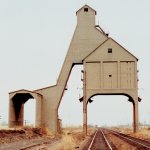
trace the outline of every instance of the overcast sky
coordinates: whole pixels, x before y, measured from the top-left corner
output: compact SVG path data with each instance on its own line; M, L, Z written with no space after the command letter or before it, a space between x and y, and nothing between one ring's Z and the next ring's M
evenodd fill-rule
M150 123L150 98L149 94L150 74L150 68L149 70L150 61L150 0L128 0L124 1L116 0L57 0L54 1L50 0L0 0L0 80L0 114L2 118L0 122L8 120L8 104L9 100L8 93L15 90L24 89L32 90L37 89L55 84L57 79L66 54L76 25L76 11L86 4L87 4L97 11L96 24L98 24L102 27L104 31L109 32L109 36L113 38L138 58L139 58L138 66L139 72L139 96L142 97L142 101L139 105L139 110L140 122L146 123ZM132 103L127 101L128 98L124 96L98 96L94 98L94 102L88 105L88 123L91 124L107 125L126 124L132 124ZM62 120L64 125L77 125L82 124L82 103L79 103L78 99L82 92L81 71L82 67L78 66L73 69L68 85L68 91L66 91L61 103L59 111L59 115ZM27 111L25 113L26 117L25 119L31 122L35 116L33 102L35 105L35 100L29 100L25 106ZM34 117L30 117L32 113Z

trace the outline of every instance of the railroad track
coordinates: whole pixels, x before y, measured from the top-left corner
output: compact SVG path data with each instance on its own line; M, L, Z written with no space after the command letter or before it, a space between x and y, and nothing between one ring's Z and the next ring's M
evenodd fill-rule
M34 144L32 144L28 146L26 146L20 149L21 150L46 150L47 149L47 145L54 144L58 142L58 140L52 140L54 141L46 140L45 141Z
M150 141L137 138L131 136L118 132L112 130L104 129L105 130L110 133L114 135L120 139L133 146L140 150L150 150Z
M28 141L29 140L15 142L7 144L0 145L0 150L45 150L47 146L51 145L52 144L56 143L60 140L54 138L54 139L45 138L41 139L43 138L39 139L31 139Z
M113 146L111 142L109 142L107 138L102 130L102 129L99 128L95 133L90 143L87 148L83 148L85 149L88 150L86 149L91 150L113 150L117 149Z
M83 149L84 150L118 150L116 149L120 150L120 148L116 148L119 146L116 147L115 144L117 143L112 143L111 138L113 138L109 135L112 135L123 141L129 145L130 145L136 148L136 149L143 150L150 150L150 141L137 138L135 138L131 136L117 132L113 130L103 128L99 128L94 134L90 141L87 144ZM118 143L116 144L118 145Z
M84 150L117 150L117 148L114 144L116 143L112 143L112 142L109 136L111 134L128 144L131 145L136 148L140 150L150 150L150 141L141 139L135 138L131 136L117 132L113 130L103 128L98 128L89 142L83 149ZM31 150L36 148L38 149L45 150L47 144L48 144L52 143L48 141L43 141L45 142L39 143L34 145L34 144L23 148L20 150L27 150L31 149ZM120 150L119 148L118 150Z

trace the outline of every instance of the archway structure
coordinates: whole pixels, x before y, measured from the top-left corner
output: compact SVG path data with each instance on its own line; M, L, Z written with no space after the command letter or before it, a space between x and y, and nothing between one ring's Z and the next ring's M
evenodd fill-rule
M96 11L88 5L84 5L83 7L79 9L76 13L77 17L77 24L65 59L57 81L56 85L32 91L38 94L42 95L42 101L41 105L42 111L41 110L42 122L42 127L47 127L50 131L57 132L59 131L60 127L58 116L58 109L69 77L73 66L79 64L84 64L84 74L83 88L84 90L83 95L84 103L83 101L84 127L84 132L86 136L87 124L87 107L86 105L89 98L93 95L97 93L101 93L106 94L111 93L116 94L121 93L125 93L131 96L134 101L135 105L135 114L134 127L136 132L138 125L138 114L137 79L137 58L124 48L111 38L104 32L100 26L95 24L95 19ZM10 114L12 113L9 118L10 126L13 124L11 124L12 116L14 116L13 108L11 98L12 100L12 93L16 94L19 92L11 92L10 95Z
M138 128L138 102L137 81L137 58L119 44L114 40L111 38L109 38L106 40L100 45L83 60L84 66L84 101L83 99L84 107L84 132L86 136L87 120L86 122L87 117L87 113L86 111L87 107L87 103L91 96L98 94L102 94L109 95L111 94L116 95L127 95L132 102L133 102L134 118L133 124L134 126L134 131L136 132Z
M99 94L91 97L88 102L87 109L87 114L88 118L87 123L89 127L91 125L104 126L112 127L117 126L131 126L133 123L133 102L130 102L129 104L129 97L128 97L125 95L107 95Z
M35 92L30 91L22 89L22 90L17 91L9 93L10 97L9 106L9 127L22 127L24 124L24 105L28 100L33 98L34 99L36 100L36 110L35 115L36 113L35 117L36 116L35 122L35 126L39 127L42 126L42 95Z

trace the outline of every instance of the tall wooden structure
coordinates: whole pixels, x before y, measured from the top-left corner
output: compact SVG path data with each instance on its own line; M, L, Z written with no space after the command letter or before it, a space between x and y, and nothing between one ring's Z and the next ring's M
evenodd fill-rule
M133 123L134 131L137 131L138 127L138 112L137 71L137 61L138 59L123 47L111 38L101 29L99 25L95 25L95 19L96 11L89 6L85 5L80 9L76 12L77 18L77 23L74 34L71 41L66 57L59 75L58 80L56 85L32 91L22 90L16 91L9 93L10 97L9 112L9 126L12 127L17 126L15 125L23 126L23 110L25 102L30 98L35 98L37 102L36 113L36 125L41 127L45 127L54 132L58 132L60 129L60 122L58 116L58 109L69 77L73 66L79 64L83 64L84 66L83 96L83 123L84 133L86 136L87 130L87 103L89 99L93 96L97 94L114 95L126 95L133 104Z

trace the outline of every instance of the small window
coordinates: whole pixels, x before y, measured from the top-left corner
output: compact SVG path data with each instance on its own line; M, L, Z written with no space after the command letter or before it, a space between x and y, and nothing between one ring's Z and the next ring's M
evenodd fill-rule
M88 8L84 8L84 12L88 12Z
M112 77L112 75L109 75L109 77Z
M108 53L112 53L112 48L108 48Z

